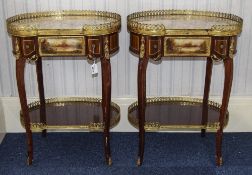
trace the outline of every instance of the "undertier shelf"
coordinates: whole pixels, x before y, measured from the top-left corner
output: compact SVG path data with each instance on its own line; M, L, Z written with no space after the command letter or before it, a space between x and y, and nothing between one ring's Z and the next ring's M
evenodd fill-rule
M186 97L157 97L153 98L146 98L145 121L145 127L144 125L146 131L179 130L177 129L186 130L193 130L206 129L212 131L216 131L219 127L219 117L220 113L221 105L217 103L212 101L208 101L208 118L206 124L202 124L202 119L203 101L202 99ZM128 120L134 127L138 129L138 104L139 103L135 102L129 106L128 111ZM228 115L228 111L225 116L224 123L224 127L226 127L228 123L229 113Z
M31 130L36 131L40 131L46 129L77 129L93 131L102 131L104 127L102 109L102 99L98 98L80 97L69 97L65 98L56 98L46 99L45 116L40 116L40 102L38 101L33 102L28 105L29 111ZM118 105L112 102L111 103L110 128L114 127L119 123L120 117L120 109ZM24 119L21 111L20 119L22 125L24 128Z

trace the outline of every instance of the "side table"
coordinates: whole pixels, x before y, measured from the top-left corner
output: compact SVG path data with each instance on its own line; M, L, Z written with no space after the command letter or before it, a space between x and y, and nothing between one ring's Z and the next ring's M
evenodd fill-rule
M120 119L120 111L119 106L111 102L111 76L110 55L119 50L118 38L118 34L121 24L121 16L115 13L96 11L75 11L55 11L21 14L7 19L8 33L12 36L13 52L16 58L16 75L18 90L21 106L21 122L25 128L27 137L28 153L27 163L32 165L33 155L33 150L32 131L42 131L42 135L46 136L46 129L85 129L93 131L104 131L104 139L105 157L107 164L111 164L110 138L109 129L117 124ZM62 56L83 57L88 57L91 61L100 57L102 72L102 99L82 97L60 98L45 99L43 82L42 63L42 58L50 56L52 61L56 57ZM39 95L39 101L27 105L24 76L26 61L36 61L36 66Z
M156 11L149 11L139 12L131 14L127 17L128 29L130 33L130 51L139 55L138 72L138 101L132 104L128 109L129 115L128 117L131 124L139 129L139 148L137 164L141 165L143 161L144 149L144 142L145 131L157 131L161 130L185 128L190 129L201 129L201 135L204 136L206 129L217 131L216 136L216 163L219 167L222 163L222 156L221 151L223 128L227 125L228 119L228 105L232 83L233 73L233 58L236 51L237 36L241 33L243 21L240 17L230 14L214 12L179 10L160 10ZM203 100L194 98L170 97L146 98L146 71L149 59L158 60L164 57L207 57L205 82L204 95ZM225 76L222 103L221 105L208 100L209 96L211 78L213 61L223 61L225 69Z

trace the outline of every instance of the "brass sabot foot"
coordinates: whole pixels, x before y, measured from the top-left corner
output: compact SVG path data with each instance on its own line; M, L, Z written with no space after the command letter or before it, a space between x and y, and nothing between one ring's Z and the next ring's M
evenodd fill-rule
M137 165L138 167L141 166L142 162L141 163L141 158L139 156L137 160Z
M32 165L32 158L31 160L28 156L27 158L27 165L30 165L28 166Z
M216 157L216 165L218 166L222 166L223 164L223 158L221 156L220 158Z
M112 164L112 160L110 156L108 160L108 165L111 166Z

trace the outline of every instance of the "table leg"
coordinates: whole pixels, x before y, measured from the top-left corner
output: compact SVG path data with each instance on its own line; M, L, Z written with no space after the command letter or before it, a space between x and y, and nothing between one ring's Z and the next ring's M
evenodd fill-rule
M104 47L104 51L105 55L101 60L102 78L102 109L103 113L104 129L104 143L105 155L106 163L109 165L113 164L112 163L110 145L110 117L111 109L110 111L111 103L111 68L109 56L108 43L108 39L109 38L105 37Z
M213 62L211 58L212 57L207 57L206 69L205 80L204 94L203 101L202 118L202 122L200 123L204 126L208 125L207 124L208 118L208 104L210 88L212 72ZM206 129L201 129L201 136L204 137L205 137L205 135Z
M27 140L28 150L28 156L27 161L28 165L30 165L32 164L33 156L33 148L32 133L30 127L30 121L28 109L27 102L26 94L24 77L25 69L25 65L26 61L24 58L20 57L16 60L16 75L18 91L20 100L21 108L23 115L25 126Z
M36 62L36 67L37 77L38 87L40 102L40 117L41 123L42 123L46 124L46 120L45 103L44 89L43 80L43 76L42 65L42 61L41 57L38 57L37 61ZM42 137L46 137L46 130L45 128L42 132Z
M145 55L145 53L140 54L140 56L138 66L138 108L139 129L139 147L137 164L138 166L142 165L144 152L145 138L145 127L144 129L145 121L145 117L146 99L146 72L148 63L148 59ZM142 46L141 46L143 49L142 51L144 52L144 42L142 38Z
M224 86L223 93L222 104L220 112L219 121L220 125L218 131L217 129L216 138L216 162L217 166L223 165L222 164L222 152L221 148L222 146L222 139L224 122L225 114L226 116L228 106L231 89L232 85L233 75L233 60L232 58L228 58L224 60L225 76Z

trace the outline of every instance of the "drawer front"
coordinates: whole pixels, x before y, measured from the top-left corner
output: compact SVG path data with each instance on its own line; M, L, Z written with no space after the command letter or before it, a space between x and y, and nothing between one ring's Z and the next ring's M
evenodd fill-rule
M38 40L39 46L39 50L40 56L84 56L85 54L85 42L84 37L77 37L71 36L61 37L53 36L51 37L39 37Z
M165 37L164 42L164 56L210 56L211 44L211 38L209 37Z

